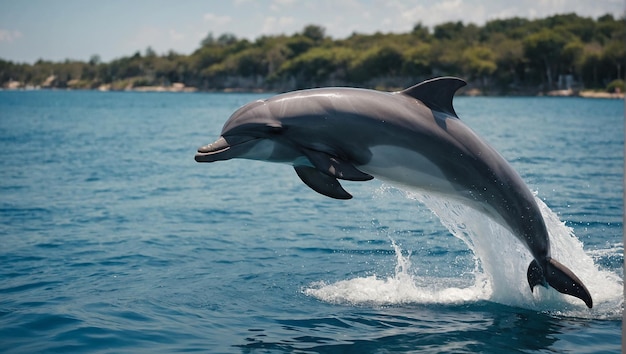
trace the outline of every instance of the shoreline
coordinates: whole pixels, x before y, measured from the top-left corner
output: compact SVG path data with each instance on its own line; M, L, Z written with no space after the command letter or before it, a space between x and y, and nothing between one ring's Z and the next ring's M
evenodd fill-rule
M624 93L620 92L616 92L614 93L603 91L585 90L577 91L569 89L570 90L556 90L547 92L545 95L551 97L577 97L588 98L611 99L624 99L625 97Z
M75 88L69 87L65 88L33 86L26 86L0 87L0 91L37 91L41 90L62 91L89 91L112 92L135 92L178 93L279 93L275 90L236 88L229 88L210 90L202 90L176 83L170 86L147 86L127 87L123 89L114 89L109 85L102 85L96 88ZM456 96L473 97L562 97L566 98L571 97L589 98L596 99L625 99L625 94L620 92L612 93L603 91L585 90L580 91L568 90L556 90L545 92L538 92L534 94L486 94L478 89L470 89L459 92Z

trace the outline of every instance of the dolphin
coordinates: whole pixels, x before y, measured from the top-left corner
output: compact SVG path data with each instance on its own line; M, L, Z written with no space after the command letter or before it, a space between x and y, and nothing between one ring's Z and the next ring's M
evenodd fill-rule
M365 181L376 178L401 186L438 194L455 199L487 215L510 231L526 246L534 258L526 271L531 293L536 285L550 286L560 292L580 298L591 309L593 305L591 295L580 279L569 269L551 257L548 231L541 213L532 193L519 175L502 156L459 119L452 105L454 93L466 84L462 79L451 77L440 77L425 81L401 91L387 92L354 88L323 88L294 91L250 103L235 111L224 125L220 137L213 143L200 147L195 157L196 162L212 162L239 158L291 164L302 181L318 193L337 199L353 198L340 184L338 180Z

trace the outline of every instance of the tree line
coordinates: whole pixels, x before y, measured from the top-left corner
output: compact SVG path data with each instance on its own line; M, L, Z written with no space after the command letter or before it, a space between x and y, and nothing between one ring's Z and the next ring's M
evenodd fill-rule
M405 87L427 78L444 75L460 76L487 93L502 94L529 93L563 88L564 79L578 88L599 89L622 87L626 60L626 20L609 14L594 19L571 13L532 20L518 17L492 20L481 26L459 22L447 22L429 28L419 23L408 33L380 33L368 34L354 33L345 39L334 39L326 35L324 27L309 24L299 32L289 35L262 36L252 41L227 33L215 36L210 32L193 53L186 55L172 51L158 56L152 48L105 63L95 54L88 62L67 60L63 62L40 60L33 64L17 63L0 59L0 86L33 86L92 89L103 87L110 89L126 89L144 86L170 86L174 84L205 90L268 90L279 91L322 86L353 86L375 88L394 88Z

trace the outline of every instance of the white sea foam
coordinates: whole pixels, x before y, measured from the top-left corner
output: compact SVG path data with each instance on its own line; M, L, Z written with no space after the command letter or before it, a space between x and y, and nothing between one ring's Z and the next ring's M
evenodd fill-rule
M394 276L382 277L375 276L353 278L332 283L316 282L304 289L304 293L326 302L362 305L392 305L412 303L423 304L461 304L486 300L512 306L569 316L601 318L619 318L623 310L623 281L617 274L600 268L583 248L583 244L576 238L571 228L566 226L540 199L536 198L550 234L552 256L569 268L582 280L591 293L595 306L590 311L579 299L558 293L555 289L537 286L532 294L526 279L526 272L532 257L524 245L506 229L475 210L456 202L426 194L410 192L405 197L421 202L436 214L444 226L456 237L464 241L475 256L474 284L459 286L459 279L435 278L425 278L411 274L410 254L405 254L391 239L396 255L396 267Z
M446 285L456 283L455 279L418 277L410 274L411 263L409 254L403 255L399 246L392 240L397 262L394 276L383 278L372 276L351 279L329 284L322 281L311 284L304 292L323 301L334 303L388 305L411 303L433 303L456 304L476 301L486 299L490 292L488 284L483 277L472 286L468 288L451 287Z

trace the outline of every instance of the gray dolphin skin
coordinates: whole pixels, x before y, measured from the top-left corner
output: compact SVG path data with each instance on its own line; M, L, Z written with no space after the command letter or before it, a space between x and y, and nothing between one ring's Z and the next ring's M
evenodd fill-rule
M302 181L316 192L336 199L351 199L351 195L343 189L338 180L364 181L376 178L397 185L453 198L487 215L513 233L528 248L534 259L527 270L527 280L532 291L536 285L550 286L562 293L580 298L591 309L593 305L591 295L583 283L573 272L551 257L548 233L541 213L532 193L517 173L502 156L462 122L453 109L452 102L455 92L466 84L463 80L451 77L441 77L425 81L402 91L390 92L351 88L324 88L295 91L250 103L235 111L225 123L220 137L213 143L199 148L195 158L196 162L212 162L239 158L291 164Z

